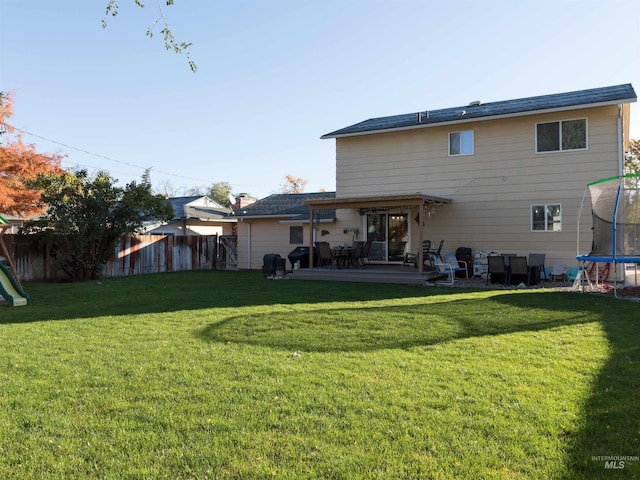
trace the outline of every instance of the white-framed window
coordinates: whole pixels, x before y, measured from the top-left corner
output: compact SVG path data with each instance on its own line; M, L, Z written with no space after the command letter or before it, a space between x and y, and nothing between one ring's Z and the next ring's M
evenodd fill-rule
M587 149L587 118L577 119L539 123L536 124L536 153L540 153Z
M449 135L449 156L472 155L474 154L474 134L473 130L466 130L468 131L450 132Z
M561 204L540 204L531 206L531 231L540 232L558 232L562 231L562 209Z

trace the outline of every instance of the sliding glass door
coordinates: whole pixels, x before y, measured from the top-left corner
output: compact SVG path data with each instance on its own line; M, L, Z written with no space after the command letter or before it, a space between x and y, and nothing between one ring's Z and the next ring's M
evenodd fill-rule
M404 213L371 213L367 215L367 235L366 239L372 241L371 248L368 259L371 261L378 262L399 262L403 261L409 236L408 227L408 216Z

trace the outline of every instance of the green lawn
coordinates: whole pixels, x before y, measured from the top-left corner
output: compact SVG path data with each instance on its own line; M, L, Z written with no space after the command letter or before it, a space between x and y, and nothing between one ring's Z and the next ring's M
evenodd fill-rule
M414 286L266 280L256 272L194 272L143 276L73 284L26 284L32 306L0 309L0 478L57 479L155 479L159 478L284 479L434 478L439 479L582 479L640 478L640 459L607 464L599 456L636 457L640 455L640 304L585 294L544 291L479 291Z

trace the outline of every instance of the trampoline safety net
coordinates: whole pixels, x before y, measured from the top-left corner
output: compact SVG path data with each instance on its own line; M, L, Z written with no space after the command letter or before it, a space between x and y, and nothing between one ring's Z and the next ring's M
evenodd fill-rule
M593 226L593 241L590 256L595 257L611 257L614 261L623 257L640 257L640 174L630 174L623 177L614 177L601 180L588 184L588 188L591 199Z

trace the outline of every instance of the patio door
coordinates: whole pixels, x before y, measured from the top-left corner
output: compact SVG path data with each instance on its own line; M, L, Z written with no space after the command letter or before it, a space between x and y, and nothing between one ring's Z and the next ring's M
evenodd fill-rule
M366 218L367 224L366 229L367 235L366 239L372 241L370 252L368 257L370 261L379 262L401 262L403 261L409 236L408 227L408 215L405 213L369 213Z

